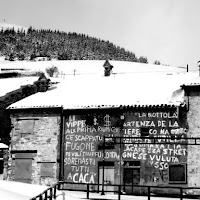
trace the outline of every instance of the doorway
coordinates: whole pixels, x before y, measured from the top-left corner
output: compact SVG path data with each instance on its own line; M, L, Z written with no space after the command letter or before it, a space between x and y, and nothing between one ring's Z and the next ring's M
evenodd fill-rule
M123 180L124 184L124 191L128 194L132 194L137 193L137 192L139 188L133 186L135 185L139 185L140 183L140 162L136 161L135 163L134 161L128 162L125 161L124 164L124 182Z
M23 151L19 152L15 152L15 163L14 176L14 180L16 181L28 183L31 183L32 169L32 163L33 157L32 153L26 152L22 152Z
M99 189L98 189L100 193L102 191L103 177L103 169L104 171L104 190L105 192L108 191L114 192L114 186L112 186L114 183L114 162L99 162L99 168L98 172L99 176ZM104 163L104 168L103 166Z

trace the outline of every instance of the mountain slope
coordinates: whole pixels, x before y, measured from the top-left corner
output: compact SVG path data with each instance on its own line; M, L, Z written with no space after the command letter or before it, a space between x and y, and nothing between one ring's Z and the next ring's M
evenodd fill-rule
M8 60L12 61L16 60L33 60L37 57L45 57L49 59L68 60L111 60L130 61L135 62L148 63L147 58L142 56L137 58L133 52L127 51L123 48L115 45L109 41L106 41L92 37L83 34L60 32L62 31L42 30L37 30L30 27L26 31L21 29L15 30L21 26L15 26L13 30L13 28L4 30L9 27L8 25L3 24L4 29L0 31L0 55L6 56Z

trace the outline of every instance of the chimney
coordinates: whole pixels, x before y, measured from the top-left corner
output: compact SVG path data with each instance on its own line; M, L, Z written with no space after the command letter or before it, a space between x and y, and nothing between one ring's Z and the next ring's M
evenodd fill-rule
M103 66L104 68L104 76L110 76L112 71L113 66L110 64L108 60L106 60Z
M48 90L49 84L50 79L47 79L45 75L43 74L41 74L38 80L34 83L37 87L37 92L46 92Z

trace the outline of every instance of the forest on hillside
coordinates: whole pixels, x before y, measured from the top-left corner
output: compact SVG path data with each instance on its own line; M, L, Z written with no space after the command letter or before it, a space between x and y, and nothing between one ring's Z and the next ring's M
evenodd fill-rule
M15 31L14 28L0 31L0 56L5 56L7 60L13 61L16 60L34 60L38 57L44 57L48 60L56 59L59 60L109 60L128 61L135 62L148 63L147 57L140 56L138 59L135 54L120 47L113 44L113 43L92 37L84 34L70 33L63 32L55 30L56 31L48 30L36 30L29 26L27 33L24 29Z

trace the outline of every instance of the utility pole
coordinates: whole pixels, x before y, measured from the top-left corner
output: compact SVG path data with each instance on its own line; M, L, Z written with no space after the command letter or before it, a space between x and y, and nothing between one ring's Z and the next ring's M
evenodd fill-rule
M101 195L105 195L104 190L104 175L105 165L104 167L105 163L105 137L104 135L103 148L103 164L102 168L103 166L102 179L102 191Z

